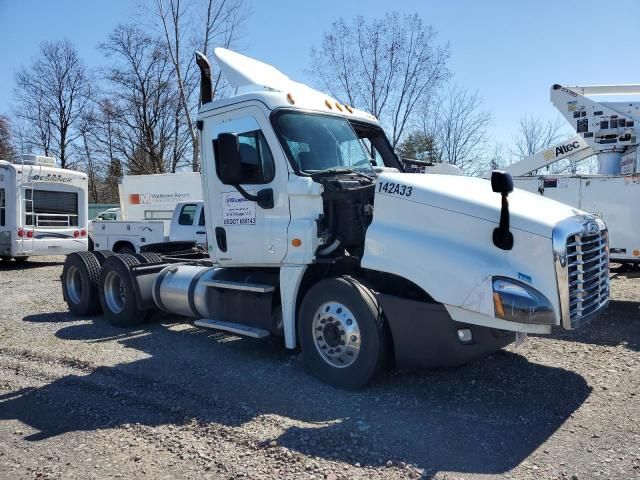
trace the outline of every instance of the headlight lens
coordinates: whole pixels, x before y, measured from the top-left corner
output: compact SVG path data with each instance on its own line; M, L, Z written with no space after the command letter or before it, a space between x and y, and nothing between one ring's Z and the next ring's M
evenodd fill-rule
M551 325L555 324L555 317L552 306L547 298L535 289L521 282L511 279L503 277L493 277L493 291L494 309L496 317L506 320L522 323Z

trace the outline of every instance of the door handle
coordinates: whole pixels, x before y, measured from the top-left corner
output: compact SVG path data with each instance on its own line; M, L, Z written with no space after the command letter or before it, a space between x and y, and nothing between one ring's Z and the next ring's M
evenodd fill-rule
M226 252L227 250L227 245L226 232L224 228L220 227L216 227L215 230L215 234L216 240L218 247L222 252Z
M206 234L206 232L204 231L197 231L194 233L199 234Z

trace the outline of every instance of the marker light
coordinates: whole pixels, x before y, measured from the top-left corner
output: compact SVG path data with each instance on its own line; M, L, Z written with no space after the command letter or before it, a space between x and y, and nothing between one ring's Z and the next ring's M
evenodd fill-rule
M352 107L348 106L350 105L345 105L345 107L349 113L353 113L353 111Z
M73 234L74 238L75 238L79 237L80 233L79 231L74 231Z
M343 110L343 109L339 102L338 103L336 100L335 105L338 110L342 112Z
M25 231L23 229L19 229L17 233L17 236L21 238L23 238L25 234Z
M34 233L33 230L29 230L31 231L27 231L26 234L27 238L33 238Z
M473 340L472 332L471 329L465 329L467 328L463 329L458 329L457 332L458 337L460 342L463 343L471 343Z
M288 93L286 97L288 102L293 105L294 103L295 105L295 101L292 94L290 93Z
M331 103L328 99L325 99L325 105L331 110L333 107Z
M300 247L302 243L301 239L295 238L291 241L292 246L296 247Z
M82 229L80 232L80 235L83 237L85 237L87 234L86 230Z

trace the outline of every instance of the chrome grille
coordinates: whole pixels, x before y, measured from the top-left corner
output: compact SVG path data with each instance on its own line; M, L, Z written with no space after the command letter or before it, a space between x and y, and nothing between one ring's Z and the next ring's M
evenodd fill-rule
M567 240L566 249L569 289L569 311L572 329L578 326L600 310L608 302L610 285L609 274L608 236L606 229L595 228L589 229L585 228L583 232L569 236Z

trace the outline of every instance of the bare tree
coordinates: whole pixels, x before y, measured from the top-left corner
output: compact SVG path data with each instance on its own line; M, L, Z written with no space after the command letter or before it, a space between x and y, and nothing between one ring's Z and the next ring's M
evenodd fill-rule
M535 154L553 145L558 143L568 136L568 132L563 128L565 124L561 117L557 117L553 120L544 121L531 115L527 115L520 119L518 130L513 140L513 154L518 160ZM563 160L547 167L554 173L560 173L567 172L576 173L576 165L569 160ZM538 172L531 172L535 175Z
M110 101L110 134L111 143L110 147L118 158L125 163L126 169L132 174L155 173L163 173L178 167L177 162L170 162L176 132L174 119L179 106L178 93L174 87L173 76L171 64L163 45L135 25L121 25L116 28L107 41L100 47L104 54L113 62L106 70L104 76L107 82L107 96Z
M488 138L487 130L493 118L492 114L483 108L482 100L477 92L469 92L456 85L449 85L445 95L429 102L422 112L422 123L423 133L433 138L435 147L435 158L439 161L448 163L458 166L468 174L473 174L477 173L486 166L486 149Z
M361 15L350 22L341 19L333 23L329 31L324 34L321 47L312 49L309 73L321 86L342 102L368 111L375 115L391 133L391 141L394 147L398 144L405 130L410 123L418 105L436 91L450 75L447 65L450 47L436 44L436 31L430 26L425 26L417 14L400 16L396 11L368 22Z
M15 154L15 150L13 146L11 124L10 126L9 120L6 116L0 115L0 159L5 160L11 159Z
M72 145L80 136L77 128L82 113L91 96L91 82L85 66L74 47L68 40L52 42L42 42L39 57L28 67L24 67L16 74L16 99L19 105L17 116L25 121L30 131L27 140L32 147L41 149L47 155L58 156L62 169L72 165Z
M175 117L177 130L180 122L184 121L190 138L193 171L199 171L199 147L195 125L195 118L199 104L198 93L198 78L193 52L196 48L206 53L211 43L228 48L237 41L242 26L249 14L244 0L208 0L204 1L184 0L154 0L155 12L159 21L162 40L169 54L174 73L180 108ZM195 10L206 11L204 24L193 21ZM214 84L214 97L217 93L221 80L221 75L218 71ZM186 33L196 31L202 24L202 32L189 39Z
M509 164L507 152L503 143L496 141L490 145L487 151L486 163L487 163L488 170L498 170L502 169Z
M553 120L544 121L531 115L527 115L520 119L518 130L514 138L514 154L520 158L524 158L533 155L546 148L559 142L565 135L562 130L564 123L561 117L557 117Z

